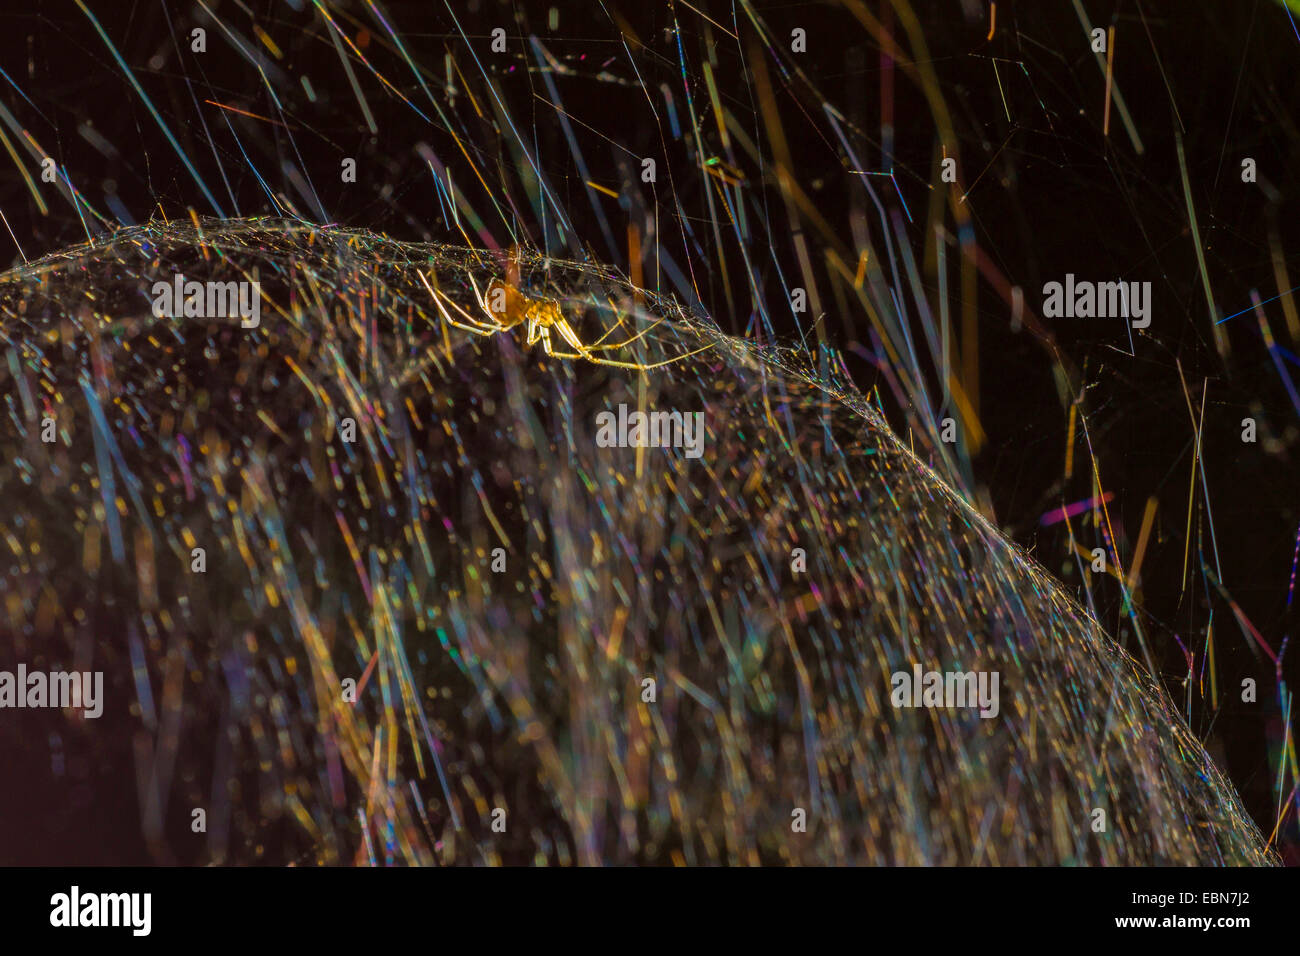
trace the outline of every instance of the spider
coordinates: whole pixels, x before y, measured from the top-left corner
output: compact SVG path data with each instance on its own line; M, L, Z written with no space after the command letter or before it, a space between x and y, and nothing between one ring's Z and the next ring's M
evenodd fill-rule
M469 276L476 300L488 321L483 321L471 315L439 290L433 288L423 274L419 273L420 278L433 297L443 318L451 325L479 335L488 336L513 329L522 323L527 323L527 346L540 341L547 355L570 359L582 358L595 364L645 371L677 362L709 349L712 345L656 363L624 362L597 356L597 352L623 348L637 341L663 322L662 318L635 335L619 343L603 344L605 339L625 320L621 320L592 345L583 343L555 300L529 298L507 282L495 278L488 284L486 298L479 290L473 276ZM553 329L573 352L557 351L551 338ZM461 316L461 321L453 317L448 306Z

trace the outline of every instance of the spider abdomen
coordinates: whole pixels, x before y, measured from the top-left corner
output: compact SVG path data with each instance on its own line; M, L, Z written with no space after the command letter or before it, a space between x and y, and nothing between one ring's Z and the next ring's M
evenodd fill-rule
M484 299L491 319L500 326L507 329L513 328L526 320L536 304L512 285L499 279L493 279L487 289Z

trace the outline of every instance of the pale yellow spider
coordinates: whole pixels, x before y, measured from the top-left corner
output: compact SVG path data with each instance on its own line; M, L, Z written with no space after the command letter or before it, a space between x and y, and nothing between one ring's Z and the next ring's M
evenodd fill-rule
M581 358L596 364L646 371L679 361L709 349L712 345L656 363L623 362L601 357L594 353L625 347L640 339L664 320L660 319L637 334L619 343L601 344L623 321L610 328L595 344L587 345L583 343L555 300L531 299L507 282L494 278L488 285L486 298L479 290L473 276L469 276L476 300L487 320L477 319L439 290L433 288L423 274L419 273L421 280L432 295L443 318L451 325L479 335L488 336L513 329L522 323L527 322L527 346L540 341L547 355L571 359ZM553 329L574 352L555 351L550 334ZM448 305L462 317L459 322L448 310Z

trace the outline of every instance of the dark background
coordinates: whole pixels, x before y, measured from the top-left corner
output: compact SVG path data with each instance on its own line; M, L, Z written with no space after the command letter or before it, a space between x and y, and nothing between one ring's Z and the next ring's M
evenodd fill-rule
M1129 338L1117 321L1043 319L1057 353L1030 329L1013 329L1008 305L983 277L973 287L979 345L963 340L957 246L948 249L955 353L976 355L978 416L988 442L950 475L1006 532L1073 588L1081 583L1064 524L1039 525L1042 513L1092 495L1087 444L1076 434L1074 477L1063 478L1070 396L1080 399L1123 560L1130 562L1148 498L1159 502L1136 601L1164 686L1231 778L1266 836L1274 829L1284 723L1272 661L1250 645L1226 600L1200 575L1198 549L1216 566L1199 474L1185 587L1183 556L1194 439L1183 382L1197 415L1206 389L1202 455L1224 588L1276 653L1296 624L1287 599L1298 523L1297 414L1252 313L1225 322L1226 355L1214 346L1180 174L1174 132L1181 134L1210 284L1221 316L1277 295L1271 248L1282 249L1290 276L1300 276L1296 255L1300 37L1278 2L1084 2L1093 26L1115 27L1114 75L1145 149L1138 154L1113 103L1108 137L1102 131L1105 85L1071 0L999 1L991 41L987 2L868 0L857 8L936 75L955 133L943 143L925 96L848 3L754 3L785 64L799 66L805 81L764 60L791 159L788 171L853 258L864 220L879 242L874 210L821 109L828 102L844 115L853 151L869 170L895 170L921 261L932 204L945 202L937 168L941 149L957 157L976 245L1038 313L1043 283L1064 278L1152 282L1152 327ZM208 3L234 38L196 4L86 2L221 209L207 199L85 13L73 2L35 2L0 12L0 102L104 218L275 214L267 189L311 219L367 227L402 239L462 242L416 145L428 144L500 245L527 240L558 256L599 258L654 286L653 260L628 261L628 223L647 233L657 211L662 245L696 279L696 292L665 277L659 283L733 332L796 343L810 327L786 309L778 269L798 275L796 235L807 242L826 314L816 335L841 352L860 389L878 396L900 434L951 412L899 402L875 364L866 313L832 294L822 252L831 243L802 215L790 220L774 170L721 143L701 65L711 57L720 100L772 160L752 52L763 49L751 22L724 3L560 3L555 30L543 3L439 3L390 1L381 7L451 124L443 121L365 3L328 4L333 19L413 107L388 90L354 54L348 58L379 131L371 134L323 17L309 3ZM13 160L0 157L0 207L14 236L0 235L0 261L16 266L107 228L39 180L40 166L8 124L2 128L50 208L43 215ZM717 155L742 174L752 234L743 249L700 162ZM576 229L563 239L528 201L525 144ZM1091 581L1099 619L1140 658L1115 580ZM527 38L531 33L566 70L553 80L587 167L580 171ZM1186 645L1199 675L1212 610L1220 708L1194 679L1188 695ZM1263 306L1278 347L1297 353L1279 300ZM508 211L508 230L464 159L468 152ZM672 137L660 85L670 88L686 136ZM1293 814L1276 838L1293 864L1299 839ZM1104 544L1086 513L1074 525L1086 550ZM681 56L699 122L699 147L689 128ZM637 180L642 156L660 163L654 190ZM1239 702L1243 677L1259 680L1258 704ZM357 183L340 183L340 158L358 159ZM789 53L792 28L808 30L808 53ZM1259 422L1258 444L1239 441L1246 414ZM489 31L507 29L508 53L491 54ZM190 53L188 32L206 28L208 52ZM899 206L888 178L873 180L886 207ZM1258 183L1241 183L1241 158L1257 160ZM262 58L274 99L239 45ZM924 34L924 57L908 36L909 10ZM447 94L447 53L463 73ZM882 133L883 102L892 104L893 137ZM1295 654L1285 655L1283 673L1296 680ZM922 269L933 308L939 293ZM592 194L587 179L618 195Z

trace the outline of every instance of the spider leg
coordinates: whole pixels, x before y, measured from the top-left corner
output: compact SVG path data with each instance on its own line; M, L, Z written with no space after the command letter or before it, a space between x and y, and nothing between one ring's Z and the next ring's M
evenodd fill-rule
M584 357L589 356L590 350L582 343L575 330L562 315L552 321L552 325L568 345Z
M471 315L463 308L439 291L437 294L439 307L445 318L454 324L464 327L465 324L473 326L484 334L490 335L503 331L503 327L490 323L484 322ZM455 309L463 319L463 324L452 319L444 306L443 302Z
M430 292L435 304L445 321L455 326L480 335L489 336L501 331L500 327L490 326L479 322L444 294L430 286L423 273L417 273L425 286ZM466 322L459 322L452 318L443 303L444 301L462 315Z
M538 336L547 355L554 355L553 346L549 328L539 323L538 326Z
M637 340L664 320L659 318L653 325L634 336L620 343L602 344L611 335L626 322L629 312L617 308L612 300L607 299L610 312L621 313L619 320L606 329L599 339L593 344L584 346L585 351L589 352L615 349L623 347ZM598 303L596 307L600 311Z
M602 336L589 348L593 350L599 348L604 341L617 329L621 327L627 318L627 314L625 311L617 322L608 328ZM618 312L619 310L614 305L613 300L607 299L612 311Z
M694 351L673 357L666 360L653 363L622 362L603 358L590 354L586 354L581 357L594 364L633 369L644 371L661 367L678 362L712 348L712 343Z
M583 354L600 351L613 350L623 348L641 339L665 320L661 317L641 331L620 342L604 344L606 339L625 323L631 313L615 308L611 300L610 305L612 311L622 311L621 317L612 325L592 344L582 346Z
M587 351L592 352L610 350L621 348L631 344L640 339L655 328L665 320L661 318L635 335L619 343L601 344L609 332L594 344L586 347Z
M477 322L455 303L439 292L436 303L445 321L454 326L483 336L492 336L502 330ZM466 318L465 322L458 321L452 317L443 304L443 299Z
M469 273L469 278L478 304L486 316L492 319L492 313L488 308L485 300L482 294L480 293L472 273Z
M607 365L613 367L630 368L644 371L668 365L709 349L712 345L707 345L700 349L659 362L651 363L622 362L603 358L594 355L590 349L584 345L566 319L561 317L553 322L554 327L568 344L578 352L580 357L594 364ZM559 355L548 348L548 352L553 355Z

